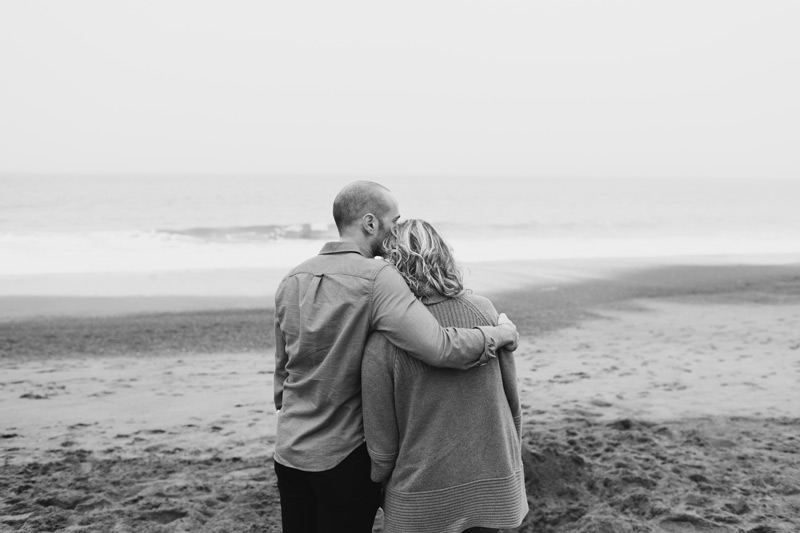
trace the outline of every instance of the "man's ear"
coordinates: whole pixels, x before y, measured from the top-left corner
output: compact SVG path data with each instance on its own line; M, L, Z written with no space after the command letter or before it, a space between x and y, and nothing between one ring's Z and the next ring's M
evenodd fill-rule
M378 226L378 221L374 214L370 213L366 213L362 218L362 228L364 232L370 235L374 235L377 230Z

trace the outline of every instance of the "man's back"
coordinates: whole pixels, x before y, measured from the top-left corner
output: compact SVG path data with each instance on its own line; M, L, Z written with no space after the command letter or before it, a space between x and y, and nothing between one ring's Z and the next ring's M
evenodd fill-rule
M309 471L322 471L333 467L363 442L360 384L360 367L367 338L372 328L372 303L375 280L381 270L390 266L386 263L362 256L356 247L341 243L328 243L320 254L293 269L282 282L276 294L276 346L275 403L280 410L275 457L281 464Z

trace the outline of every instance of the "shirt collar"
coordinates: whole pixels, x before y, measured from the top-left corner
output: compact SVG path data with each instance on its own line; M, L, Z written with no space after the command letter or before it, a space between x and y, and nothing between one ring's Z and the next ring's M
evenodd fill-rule
M365 257L372 258L372 257L359 248L355 243L347 242L334 241L325 243L319 254L321 255L347 253L357 253Z
M355 243L349 242L332 241L325 243L318 255L324 255L346 253L357 253L369 258L372 256L364 253ZM420 298L420 301L426 305L436 304L448 299L448 297L444 296L437 292L429 295L425 295Z

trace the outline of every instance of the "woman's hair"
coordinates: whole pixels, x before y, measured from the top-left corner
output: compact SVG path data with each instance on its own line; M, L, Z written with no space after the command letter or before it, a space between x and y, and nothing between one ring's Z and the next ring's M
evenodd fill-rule
M416 297L429 296L436 293L449 297L455 297L465 293L461 274L457 268L450 247L429 223L418 219L409 219L398 224L387 238L383 241L384 258L394 264Z

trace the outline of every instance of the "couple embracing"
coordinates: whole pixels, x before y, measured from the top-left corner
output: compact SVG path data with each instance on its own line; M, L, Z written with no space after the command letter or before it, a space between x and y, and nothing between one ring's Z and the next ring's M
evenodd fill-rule
M513 355L518 339L516 327L485 298L466 292L448 245L431 225L421 220L400 221L399 205L389 190L377 183L361 181L348 184L337 196L332 209L341 240L325 244L319 255L295 267L282 281L276 293L275 314L276 365L274 378L275 404L279 411L274 459L284 532L370 532L379 506L384 508L384 531L450 533L497 530L519 526L527 511L520 447L520 409Z

